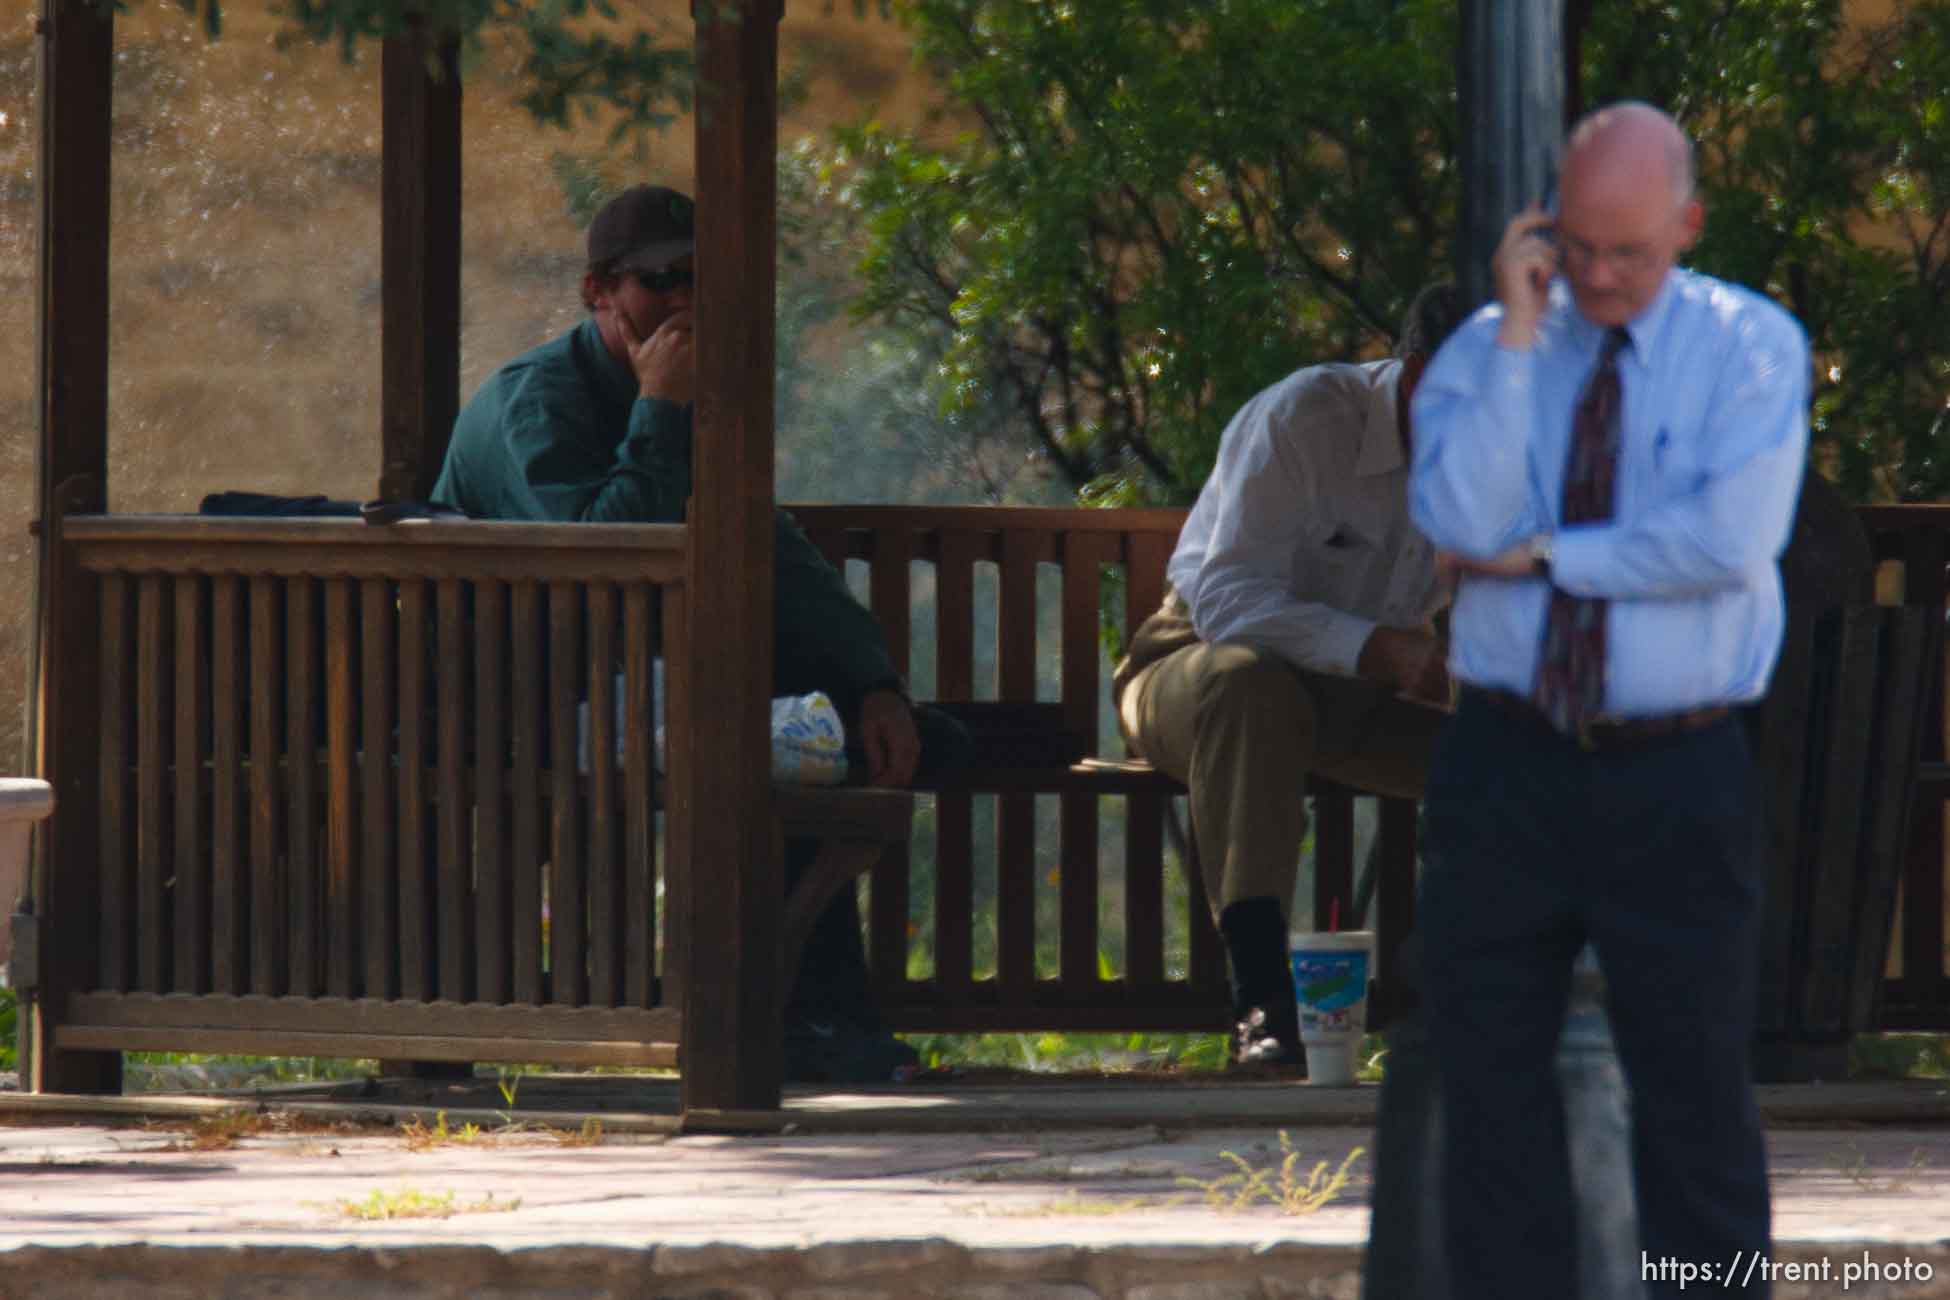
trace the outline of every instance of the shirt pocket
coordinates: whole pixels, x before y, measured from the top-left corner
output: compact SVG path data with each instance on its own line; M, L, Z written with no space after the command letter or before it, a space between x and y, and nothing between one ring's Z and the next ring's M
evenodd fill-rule
M1302 547L1295 555L1290 587L1297 598L1344 607L1352 600L1364 574L1373 569L1378 542L1350 523L1338 520L1322 539Z
M1670 424L1662 424L1654 432L1648 451L1648 500L1653 503L1661 503L1696 492L1707 480L1710 471L1705 459L1706 450L1693 430Z

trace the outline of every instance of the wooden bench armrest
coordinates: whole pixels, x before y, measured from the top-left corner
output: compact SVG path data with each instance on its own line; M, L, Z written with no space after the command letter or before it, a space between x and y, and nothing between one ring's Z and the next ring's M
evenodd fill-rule
M781 927L781 1000L793 986L811 931L826 906L858 876L873 868L890 846L907 843L911 830L914 795L910 790L861 787L774 786L774 812L782 839L808 838L819 841L818 853L786 898Z

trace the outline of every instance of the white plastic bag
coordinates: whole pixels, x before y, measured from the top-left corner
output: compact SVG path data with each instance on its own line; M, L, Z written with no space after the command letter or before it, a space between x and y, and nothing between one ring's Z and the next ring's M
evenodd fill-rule
M814 692L805 696L778 698L771 700L771 774L775 781L792 784L823 785L839 784L846 776L847 762L844 750L844 732L837 710L824 692Z
M825 692L815 692L803 696L778 698L771 701L771 777L776 781L794 784L828 785L841 783L846 775L845 734L838 712ZM652 711L658 721L653 734L654 764L659 772L666 771L664 726L664 673L660 658L652 663ZM624 678L618 673L612 690L614 761L619 767L624 760L627 720L624 715ZM578 706L578 771L587 774L590 764L589 708L586 701Z

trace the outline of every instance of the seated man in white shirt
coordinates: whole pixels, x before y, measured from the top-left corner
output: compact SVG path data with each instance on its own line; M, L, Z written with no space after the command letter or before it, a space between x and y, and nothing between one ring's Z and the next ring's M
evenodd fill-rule
M1112 681L1120 719L1133 750L1189 787L1194 842L1229 960L1236 1026L1233 1061L1242 1065L1305 1069L1287 952L1289 916L1307 821L1303 778L1311 772L1379 793L1418 798L1449 697L1444 645L1430 623L1449 595L1434 552L1408 519L1409 399L1424 367L1459 318L1459 299L1451 286L1425 288L1411 307L1393 360L1303 367L1247 402L1223 433L1216 464L1184 526L1167 570L1170 584L1162 607L1142 625Z

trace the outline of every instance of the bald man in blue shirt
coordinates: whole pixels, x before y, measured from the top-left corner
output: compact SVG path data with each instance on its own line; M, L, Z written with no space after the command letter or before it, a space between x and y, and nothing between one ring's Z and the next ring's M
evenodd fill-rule
M1458 1298L1556 1300L1577 1294L1574 1201L1554 1059L1576 954L1589 941L1603 966L1620 1059L1631 1093L1634 1160L1649 1294L1675 1294L1685 1264L1688 1296L1724 1289L1765 1297L1768 1279L1753 1272L1770 1239L1767 1174L1750 1068L1764 848L1756 775L1734 709L1763 695L1780 646L1784 611L1777 561L1788 537L1806 455L1809 352L1800 325L1764 297L1676 266L1703 228L1689 142L1668 116L1640 103L1599 110L1574 128L1563 159L1561 211L1528 210L1510 222L1493 261L1497 295L1435 357L1415 397L1411 518L1463 572L1451 622L1451 672L1462 685L1460 707L1432 762L1423 906L1428 1025L1443 1081L1448 1255Z

